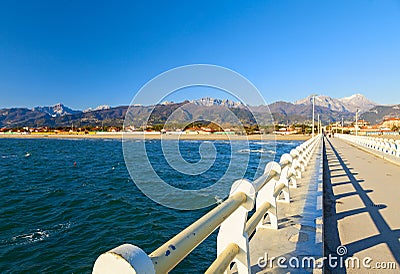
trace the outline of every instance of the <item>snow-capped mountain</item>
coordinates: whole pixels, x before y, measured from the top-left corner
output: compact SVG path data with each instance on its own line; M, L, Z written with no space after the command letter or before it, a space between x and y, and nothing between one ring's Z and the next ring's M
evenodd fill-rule
M80 113L82 111L73 110L67 107L60 103L58 103L52 106L41 106L35 107L31 110L34 111L36 111L49 114L49 115L53 117L57 117L65 115L72 114Z
M104 110L106 110L112 108L108 105L100 105L93 109L91 108L89 108L83 111L85 113L93 111Z
M325 107L330 109L330 110L342 112L356 112L357 108L361 112L367 111L377 105L377 104L368 99L361 94L355 94L348 97L338 99L334 98L324 95L319 95L315 96L315 105ZM294 104L299 105L312 105L312 94L306 98L295 102Z
M337 99L332 98L328 96L322 95L317 95L319 96L315 96L315 105L325 107L331 110L336 111L342 112L345 111L349 111L343 103ZM312 104L313 96L311 95L306 98L294 102L294 104L299 105L310 105Z
M338 99L340 101L345 105L346 105L347 109L352 112L356 112L358 108L362 113L369 110L378 104L368 99L364 96L361 94L355 94L348 97L346 97Z
M208 97L204 97L206 98L203 98L195 100L191 100L190 103L201 106L216 106L235 107L241 107L245 106L240 102L236 102L228 99L217 99Z

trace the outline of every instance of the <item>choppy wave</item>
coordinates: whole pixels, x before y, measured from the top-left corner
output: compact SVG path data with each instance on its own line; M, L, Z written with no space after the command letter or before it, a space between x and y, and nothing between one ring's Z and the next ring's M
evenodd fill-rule
M277 153L273 150L268 150L264 149L260 148L262 149L242 149L237 152L242 153L260 153L265 154L263 153L271 154L275 154Z
M0 157L4 159L11 158L17 158L17 155L13 154L9 155L3 155Z
M51 236L54 236L65 231L69 229L71 224L69 222L67 223L59 224L54 226L47 229L38 228L38 229L17 235L13 236L8 240L4 240L0 242L0 246L24 245L30 244L42 241Z
M254 144L259 145L274 145L275 143L275 141L253 141L250 143Z
M277 142L278 144L282 145L291 146L295 146L293 145L297 146L299 143L299 141L281 141Z
M33 243L39 241L41 241L50 236L49 232L45 231L40 231L42 230L38 229L35 231L30 233L18 235L13 237L12 238L10 242L12 244L19 245Z

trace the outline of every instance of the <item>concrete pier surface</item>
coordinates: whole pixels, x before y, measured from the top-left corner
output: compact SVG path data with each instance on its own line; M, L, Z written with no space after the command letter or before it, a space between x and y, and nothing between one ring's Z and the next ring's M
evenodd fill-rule
M330 254L347 259L351 259L356 263L349 262L348 266L343 268L332 266L326 268L327 272L338 273L400 273L400 167L379 157L337 138L325 138L324 185L324 228L325 256ZM356 260L359 260L360 266L357 266ZM339 251L340 246L345 246Z
M322 223L322 140L314 152L306 169L298 183L298 188L290 188L291 203L286 203L278 202L278 230L266 228L260 228L251 238L250 243L251 256L250 260L251 266L251 273L322 273L322 269L316 269L311 260L320 260L323 256ZM282 261L281 257L286 258Z

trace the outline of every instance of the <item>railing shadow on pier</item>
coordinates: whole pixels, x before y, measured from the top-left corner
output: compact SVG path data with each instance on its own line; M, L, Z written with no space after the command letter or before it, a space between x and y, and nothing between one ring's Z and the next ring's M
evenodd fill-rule
M364 238L345 245L347 249L346 258L353 256L354 254L380 244L386 244L398 264L400 264L400 229L392 230L379 211L387 206L383 204L376 205L367 194L373 190L366 190L360 185L365 180L357 180L355 177L356 172L352 172L352 169L342 155L337 151L329 140L325 137L324 141L324 153L326 158L324 162L324 189L325 212L324 221L325 230L329 229L329 231L325 231L325 252L331 254L336 254L335 248L341 245L338 229L338 220L346 217L364 213L368 213L379 233L379 234ZM342 194L334 196L333 187L339 185L350 184L354 187L355 191L347 194L358 195L364 207L339 213L336 212L336 200L343 196ZM337 161L338 164L330 165L335 167L335 170L340 171L336 167L340 165L346 176L339 182L332 184L328 161L332 162ZM328 269L335 273L345 273L346 269ZM327 154L325 148L328 144L332 152Z

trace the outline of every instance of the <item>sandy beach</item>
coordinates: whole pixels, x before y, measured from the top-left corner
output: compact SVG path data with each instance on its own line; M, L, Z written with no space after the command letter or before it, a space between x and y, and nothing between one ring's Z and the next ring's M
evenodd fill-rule
M178 139L183 140L306 140L310 138L310 135L249 135L245 136L239 135L216 135L196 134L198 135L190 134L173 135L159 134L121 134L117 133L95 134L44 134L0 134L0 138L9 138L32 139L77 139L75 138L84 139L120 139L124 138L141 139L169 139L174 140Z

